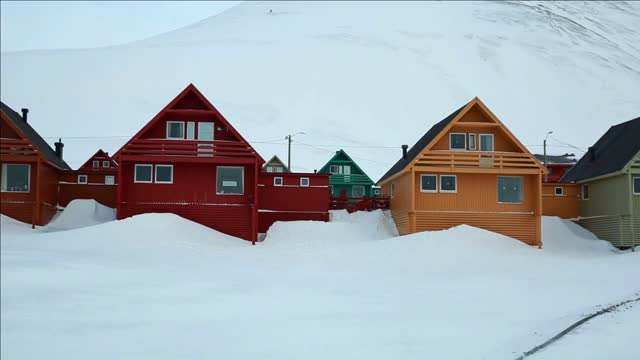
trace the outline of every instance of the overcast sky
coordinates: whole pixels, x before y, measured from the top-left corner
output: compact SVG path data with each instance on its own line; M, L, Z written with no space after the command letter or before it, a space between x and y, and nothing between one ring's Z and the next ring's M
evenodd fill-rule
M0 1L0 48L1 52L40 49L85 48L115 45L145 38L182 27L219 13L240 2L238 1L188 1L184 2L170 1L113 1L89 2L71 1L65 2L43 1Z

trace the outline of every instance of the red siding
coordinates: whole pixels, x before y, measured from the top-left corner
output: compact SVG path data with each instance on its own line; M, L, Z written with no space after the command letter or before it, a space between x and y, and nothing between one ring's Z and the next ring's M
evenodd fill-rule
M258 191L259 211L258 231L262 233L267 231L270 226L276 221L312 220L329 221L329 200L330 196L329 183L329 174L280 173L260 173ZM283 177L283 186L274 186L274 177ZM300 186L300 178L309 178L310 186L304 187Z
M212 112L196 113L180 114L176 114L168 113L161 117L161 119L148 129L141 138L144 139L166 139L166 126L167 121L177 121L186 122L191 121L196 122L195 127L195 135L198 136L198 126L197 122L214 122L214 140L235 141L239 141L229 131ZM186 123L185 125L185 135L186 133Z

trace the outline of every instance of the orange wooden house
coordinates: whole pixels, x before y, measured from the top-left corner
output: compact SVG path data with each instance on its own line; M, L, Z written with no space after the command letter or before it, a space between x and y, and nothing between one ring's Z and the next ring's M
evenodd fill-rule
M476 97L434 126L410 149L403 144L403 156L378 182L385 195L390 196L390 208L400 234L406 234L429 230L441 230L462 224L466 224L510 236L531 245L542 246L541 231L542 199L542 176L548 171L488 108L481 100Z
M60 187L60 197L59 202L61 206L67 206L70 201L77 199L92 199L106 206L113 208L117 208L117 185L118 165L116 161L109 156L109 154L100 149L92 156L77 170L65 171L61 176Z
M62 173L71 169L62 158L63 143L59 142L55 143L55 150L35 131L27 121L28 109L22 109L22 116L0 101L0 176L1 180L0 213L26 223L42 226L47 224L58 211L58 183Z

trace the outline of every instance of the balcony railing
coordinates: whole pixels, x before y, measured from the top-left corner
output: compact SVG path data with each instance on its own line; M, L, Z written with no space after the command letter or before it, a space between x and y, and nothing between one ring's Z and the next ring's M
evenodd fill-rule
M470 168L483 169L481 168L494 169L531 170L539 170L539 164L532 155L522 153L500 152L462 151L443 151L433 150L421 155L415 165L422 168L448 168L452 169Z
M332 196L330 199L330 210L346 210L350 213L356 211L371 211L380 209L383 210L388 210L390 205L390 197L358 197L336 196Z
M364 184L371 183L371 181L366 175L356 174L349 174L351 175L343 174L332 174L329 180L333 183L353 183L357 184L360 183Z
M7 156L38 156L39 152L29 141L16 139L6 139L2 138L4 139L0 139L0 155Z
M165 139L149 140L134 140L125 147L121 152L121 156L157 156L164 157L168 156L179 157L224 157L247 158L253 158L257 156L250 146L244 143L221 141L203 141L181 140L169 140Z

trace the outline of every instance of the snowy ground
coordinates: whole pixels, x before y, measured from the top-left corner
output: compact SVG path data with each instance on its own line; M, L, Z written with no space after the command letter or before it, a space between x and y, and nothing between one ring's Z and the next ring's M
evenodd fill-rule
M484 230L463 226L444 231L397 237L390 218L381 212L349 214L336 214L332 223L300 222L274 224L265 241L255 246L169 214L149 214L63 232L47 228L32 230L27 226L2 216L1 263L1 355L2 359L165 359L188 358L227 359L510 359L540 343L600 306L639 295L640 253L620 252L574 225L555 218L545 218L543 225L545 248L541 250ZM640 304L597 318L531 359L601 358L596 354L619 355L614 359L631 359L639 350L632 342L632 329L640 327ZM70 224L83 218L69 210L59 218ZM85 217L97 219L85 206Z

